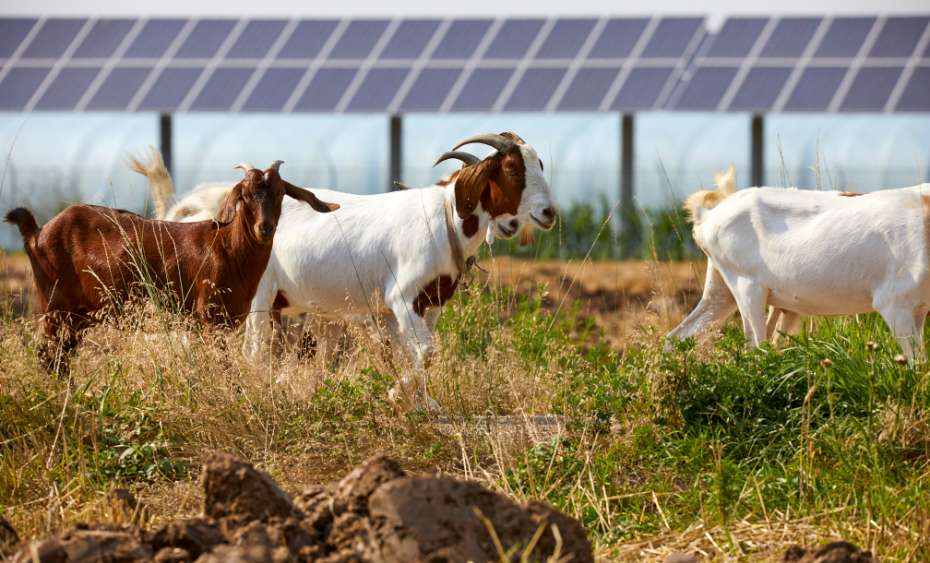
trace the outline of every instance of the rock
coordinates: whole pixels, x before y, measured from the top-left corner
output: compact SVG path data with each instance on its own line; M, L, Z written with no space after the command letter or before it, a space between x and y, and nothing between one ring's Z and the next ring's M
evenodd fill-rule
M406 562L443 560L452 561L482 561L499 560L500 556L489 527L493 530L505 551L517 546L515 557L521 557L537 530L543 530L530 555L530 560L543 560L570 555L574 562L593 562L592 549L583 529L578 522L541 503L531 503L522 507L501 495L490 491L476 483L459 481L449 478L405 478L387 483L376 490L369 499L371 537L365 556L369 560ZM556 539L551 528L555 524L562 538L562 550L556 555Z
M188 553L191 559L195 559L202 554L210 551L216 546L223 543L224 539L220 532L214 524L202 518L193 518L168 523L149 537L148 541L154 552L168 548L179 548Z
M98 525L88 529L76 528L67 530L58 536L38 543L35 547L39 560L45 563L88 563L95 562L118 563L151 562L153 555L151 549L140 541L137 529ZM33 561L31 547L27 546L14 556L13 561L25 563Z
M204 507L204 515L213 518L236 517L246 520L256 519L263 520L273 516L284 517L292 515L295 509L290 499L267 474L256 469L250 464L238 460L227 454L216 454L203 466L202 479L205 494Z
M333 511L337 514L348 511L356 512L363 515L368 513L368 499L377 488L388 482L404 477L405 473L396 462L383 456L377 456L368 460L345 476L337 485L333 495Z
M878 563L877 559L868 551L863 551L853 544L845 541L835 541L826 544L815 550L806 549L799 546L793 546L788 549L784 556L784 562L811 563Z
M265 563L277 561L274 557L271 550L264 546L241 546L221 545L213 552L203 555L195 561L198 563Z

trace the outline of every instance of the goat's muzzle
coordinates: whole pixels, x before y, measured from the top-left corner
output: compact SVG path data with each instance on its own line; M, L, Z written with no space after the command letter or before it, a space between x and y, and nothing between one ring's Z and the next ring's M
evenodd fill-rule
M255 233L258 240L263 243L270 243L273 239L277 227L272 222L264 221L255 226Z
M547 207L541 211L539 215L533 214L529 214L534 223L542 229L547 231L552 229L557 219L557 212L551 207Z

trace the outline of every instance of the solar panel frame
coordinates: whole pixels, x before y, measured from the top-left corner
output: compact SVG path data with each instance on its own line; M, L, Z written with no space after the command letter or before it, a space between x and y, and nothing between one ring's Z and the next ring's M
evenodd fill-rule
M502 26L483 55L484 60L520 59L525 56L545 24L545 20L539 19L520 18L505 20Z
M339 25L339 20L301 20L277 56L278 59L311 59L316 58Z
M632 69L611 104L610 109L618 111L648 110L656 107L664 90L675 72L675 68L671 66L659 67L647 67L643 66Z
M658 26L640 55L644 59L660 58L664 59L677 58L684 56L688 48L692 43L696 34L700 33L703 18L689 17L664 17L659 20Z
M598 108L603 100L607 91L620 72L622 67L618 65L611 67L581 67L573 78L561 99L556 109L563 111L589 111L593 108Z
M453 102L452 109L459 111L491 111L501 92L515 72L515 67L479 67L474 70L468 78L464 86Z
M545 109L567 71L567 67L529 67L522 75L508 98L504 103L504 109L511 111L540 111Z
M930 81L930 66L917 66L913 71L907 82L895 108L895 111L906 112L930 112Z
M371 112L384 111L393 99L396 92L401 86L410 71L409 67L395 67L393 68L373 68L368 71L358 88L353 94L346 107L346 111L353 112Z
M296 103L295 109L303 111L319 112L324 111L333 111L342 99L346 89L359 71L359 67L325 67L318 70Z
M416 59L421 55L441 23L440 19L406 19L401 21L397 29L379 55L379 59Z
M784 111L810 112L827 110L848 71L846 67L818 66L809 66L803 70L799 79L792 90L784 106Z
M707 58L743 58L747 56L756 44L769 19L762 17L738 17L727 19L718 34L714 37L713 41L704 55Z
M674 104L674 109L712 111L717 109L721 100L726 93L736 77L739 69L735 66L703 65L695 69L690 79L683 87L681 94Z
M868 55L871 58L896 58L909 57L913 55L920 39L930 24L930 17L917 17L913 16L901 17L892 16L885 19L881 30Z
M757 66L750 68L739 88L735 94L727 109L733 111L765 111L772 108L790 77L793 67L789 66Z
M877 22L877 17L834 17L813 58L853 58L859 53L866 38Z
M269 67L263 72L242 106L243 111L279 111L283 110L293 92L297 89L300 82L305 73L304 69L294 68L287 68Z
M371 19L351 20L347 28L330 53L328 58L335 59L364 59L368 57L383 34L389 26L389 20L380 19L376 20Z
M193 86L204 71L204 67L170 67L163 70L146 93L139 105L139 110L170 111L179 107L190 91Z
M422 70L401 103L399 109L403 111L423 112L428 111L438 111L454 85L464 70L460 68L427 68Z
M455 19L451 24L430 57L434 60L442 60L467 59L471 58L492 26L493 21L489 19Z
M778 23L766 42L759 56L761 58L797 58L802 56L815 34L822 21L820 17L788 17L779 19Z
M235 102L242 89L247 83L255 69L246 67L220 67L215 69L206 81L203 87L191 103L190 110L195 111L221 111L230 109Z
M178 59L189 59L212 58L217 53L236 25L236 20L222 19L205 19L197 21L191 33L187 36L174 56Z

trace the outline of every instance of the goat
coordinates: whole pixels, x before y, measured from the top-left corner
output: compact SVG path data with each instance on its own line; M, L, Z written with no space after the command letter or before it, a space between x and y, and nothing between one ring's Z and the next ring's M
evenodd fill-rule
M319 217L293 205L284 205L281 224L269 265L259 285L247 323L245 347L250 354L258 353L268 318L276 303L287 313L305 311L339 319L365 317L373 313L397 324L391 335L411 353L418 368L424 365L433 349L433 335L441 306L450 298L485 237L512 238L525 226L551 230L557 218L542 164L534 149L515 134L508 133L476 135L460 142L455 148L477 142L496 148L496 152L482 160L470 154L454 150L442 155L435 164L451 158L464 161L465 167L430 187L361 196L317 189L320 196L343 205L338 217ZM188 205L186 198L177 205Z
M734 192L732 185L718 184L718 190L694 193L684 202L693 222L694 239L709 259L703 295L697 307L666 338L685 337L695 334L708 324L723 320L738 309L743 319L744 331L755 347L762 343L782 313L782 323L789 331L796 326L800 315L843 315L877 311L887 323L906 356L912 359L924 359L923 322L930 308L930 184L860 194L761 187ZM765 311L767 304L775 309L766 324Z
M213 220L190 223L178 223L149 220L128 211L91 205L73 205L61 212L40 228L29 209L17 208L7 214L6 221L18 227L31 264L44 326L43 358L48 368L53 367L47 344L59 337L63 356L67 356L79 343L81 331L94 323L96 315L112 298L125 299L138 284L148 280L157 288L172 293L181 309L192 313L202 322L210 326L235 326L249 313L249 306L269 259L284 196L299 200L318 212L324 213L337 209L338 205L323 202L309 191L293 186L282 179L277 171L282 161L277 161L263 172L243 163L245 178L228 191Z

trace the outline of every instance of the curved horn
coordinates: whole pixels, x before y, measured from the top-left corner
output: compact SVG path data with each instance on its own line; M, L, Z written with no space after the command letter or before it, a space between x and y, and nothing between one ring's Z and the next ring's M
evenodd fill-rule
M254 166L249 163L245 162L243 162L234 166L233 169L240 169L247 173L251 170L256 168Z
M454 150L471 143L481 143L492 147L496 149L500 152L504 152L514 144L513 141L499 134L490 133L489 133L472 136L458 143L453 149Z
M276 171L276 172L279 171L280 166L285 162L281 160L274 160L269 167L269 169Z
M481 161L477 156L463 151L451 151L443 153L434 163L434 167L444 161L451 159L456 159L462 161L467 166L473 165Z

